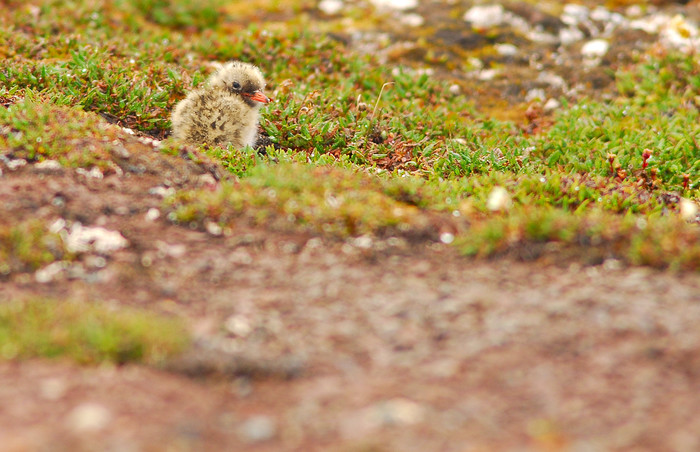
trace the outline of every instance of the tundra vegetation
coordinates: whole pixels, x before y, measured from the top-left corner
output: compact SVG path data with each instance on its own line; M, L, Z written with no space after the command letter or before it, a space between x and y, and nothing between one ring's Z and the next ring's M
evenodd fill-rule
M379 62L374 56L359 53L332 36L340 24L329 21L315 28L306 2L263 2L263 9L232 7L216 0L166 2L155 0L9 2L0 12L0 101L0 151L5 161L25 160L32 165L49 159L67 167L116 172L120 126L130 128L138 135L162 140L157 151L165 155L212 159L227 174L212 187L179 189L162 201L167 220L191 228L215 224L226 234L241 220L274 229L307 231L334 240L350 240L359 236L442 242L457 247L467 258L504 256L598 263L610 258L625 264L700 271L700 229L692 207L699 202L700 56L660 50L638 54L614 74L618 90L605 100L591 91L573 102L566 99L533 131L526 117L483 112L465 81L451 79L448 71L421 72L424 62ZM152 349L173 350L181 345L153 343L158 335L136 333L144 328L136 313L113 317L95 307L86 320L76 314L77 306L34 301L8 306L0 315L3 348L11 356L68 354L82 362L156 359ZM168 136L172 107L212 72L211 62L234 59L252 62L261 68L274 101L262 109L261 128L268 139L260 149L186 148ZM3 217L0 221L0 273L30 272L48 264L74 258L47 223ZM16 345L31 325L54 336L83 342L98 323L129 342L112 344L104 338L90 338L88 349L43 345L43 335L34 344ZM58 321L74 326L66 333L45 327ZM442 61L444 67L460 70L460 63Z

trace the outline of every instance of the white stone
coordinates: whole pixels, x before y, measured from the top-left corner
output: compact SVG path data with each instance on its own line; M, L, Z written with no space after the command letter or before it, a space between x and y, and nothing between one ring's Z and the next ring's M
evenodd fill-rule
M512 44L506 43L498 44L494 46L497 53L502 56L513 56L517 55L518 51L518 47Z
M128 246L128 242L118 231L111 231L101 227L84 227L81 223L77 222L71 226L69 231L64 232L62 236L67 249L71 252L85 252L94 251L101 254L107 254L118 250Z
M451 244L454 240L454 234L453 234L449 232L444 232L440 234L440 241L445 244ZM458 211L455 212L459 213Z
M330 15L334 15L340 12L344 8L344 3L340 0L323 0L319 3L318 8L324 13Z
M223 231L222 227L217 223L212 221L207 221L205 224L205 228L209 234L216 236L218 236L222 235Z
M61 165L58 161L54 160L45 160L35 164L35 168L39 169L50 170L54 170L61 169Z
M589 15L589 10L586 6L570 3L565 5L561 19L565 24L570 25L575 25L588 19Z
M241 337L246 337L251 333L253 329L250 321L246 316L242 315L232 315L227 319L225 323L225 327L228 331L236 336Z
M24 159L16 159L7 161L6 160L6 164L9 170L14 171L26 165L27 163L28 162Z
M86 170L82 168L77 168L76 171L77 173L86 177L86 178L103 179L103 173L96 167L94 167L89 170Z
M418 6L418 0L371 0L371 3L376 7L380 9L390 9L403 11L404 10L412 9Z
M474 28L490 28L502 24L505 20L505 11L502 5L498 4L492 4L490 5L476 5L469 9L464 15L464 20L470 22Z
M584 44L581 49L581 53L584 58L602 58L606 54L609 49L610 45L607 40L601 39L594 39Z
M63 272L64 266L62 262L54 262L36 271L34 276L37 283L44 284L53 281L59 274Z
M487 202L487 208L492 211L503 211L507 210L511 207L512 203L511 198L509 194L506 189L500 186L495 186L491 191L488 197Z
M694 221L697 217L699 210L698 205L693 201L686 198L681 198L679 203L680 215L683 220L688 221Z
M556 110L561 106L560 102L553 98L549 98L545 104L544 103L543 109L548 112Z
M530 102L535 100L542 101L547 98L546 97L546 93L544 89L540 88L534 88L530 90L526 94L525 98L526 102Z
M74 408L69 414L67 420L68 426L77 433L95 432L103 429L112 421L112 414L107 408L100 404L92 403L84 403Z
M277 427L275 421L271 417L262 415L254 416L242 423L238 431L243 440L250 443L256 443L266 441L273 438L276 434Z
M575 27L569 27L563 28L559 31L559 40L561 44L566 46L571 44L582 40L585 36L583 32L579 29Z
M175 193L175 189L171 187L157 186L152 188L150 188L148 193L152 195L154 195L165 198L166 197L174 194Z
M486 69L478 72L477 78L482 81L488 81L492 80L499 74L499 70L497 69Z
M375 406L372 414L378 418L374 422L385 425L414 425L422 422L425 418L425 408L419 404L410 400L403 398L395 398L379 404Z
M157 220L160 216L160 212L159 209L155 208L150 208L147 212L145 216L146 220L149 221L153 221Z
M418 14L414 13L407 13L409 14L404 14L400 16L399 21L403 24L412 27L418 27L422 26L425 22L424 17Z
M363 235L354 239L354 246L355 246L362 249L368 249L372 247L373 241L371 237L367 235Z

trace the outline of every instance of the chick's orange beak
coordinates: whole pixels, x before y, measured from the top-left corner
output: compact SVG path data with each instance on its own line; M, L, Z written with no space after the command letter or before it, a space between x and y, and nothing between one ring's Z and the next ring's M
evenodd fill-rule
M271 102L271 99L269 98L264 94L260 91L256 91L252 94L246 94L250 99L259 102L263 103L267 103Z

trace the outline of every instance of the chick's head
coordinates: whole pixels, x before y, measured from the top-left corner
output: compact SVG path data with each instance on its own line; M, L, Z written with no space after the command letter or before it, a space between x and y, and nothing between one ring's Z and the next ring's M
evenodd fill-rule
M271 102L269 98L262 93L265 86L265 80L260 70L255 66L251 64L238 61L224 63L211 77L209 83L210 87L216 90L221 90L231 95L240 96L250 107L258 107L263 103Z

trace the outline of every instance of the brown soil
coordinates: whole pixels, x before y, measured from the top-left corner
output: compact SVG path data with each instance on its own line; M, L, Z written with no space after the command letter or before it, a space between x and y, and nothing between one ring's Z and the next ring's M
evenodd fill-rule
M193 352L162 370L133 365L93 368L60 361L2 362L0 368L0 443L6 451L321 450L359 451L630 450L700 450L700 328L700 275L660 272L642 268L621 268L614 260L597 267L559 266L503 260L469 261L442 244L395 241L388 247L363 248L304 235L239 225L230 236L218 236L172 224L164 216L147 221L146 211L161 207L162 199L150 189L167 186L192 187L213 182L211 167L160 154L133 138L124 139L131 156L119 164L122 171L96 180L71 169L45 170L30 164L12 172L4 166L0 184L0 218L61 218L121 232L130 245L101 261L88 253L48 283L38 284L33 273L12 274L0 284L0 301L37 295L138 306L185 317L198 342Z

